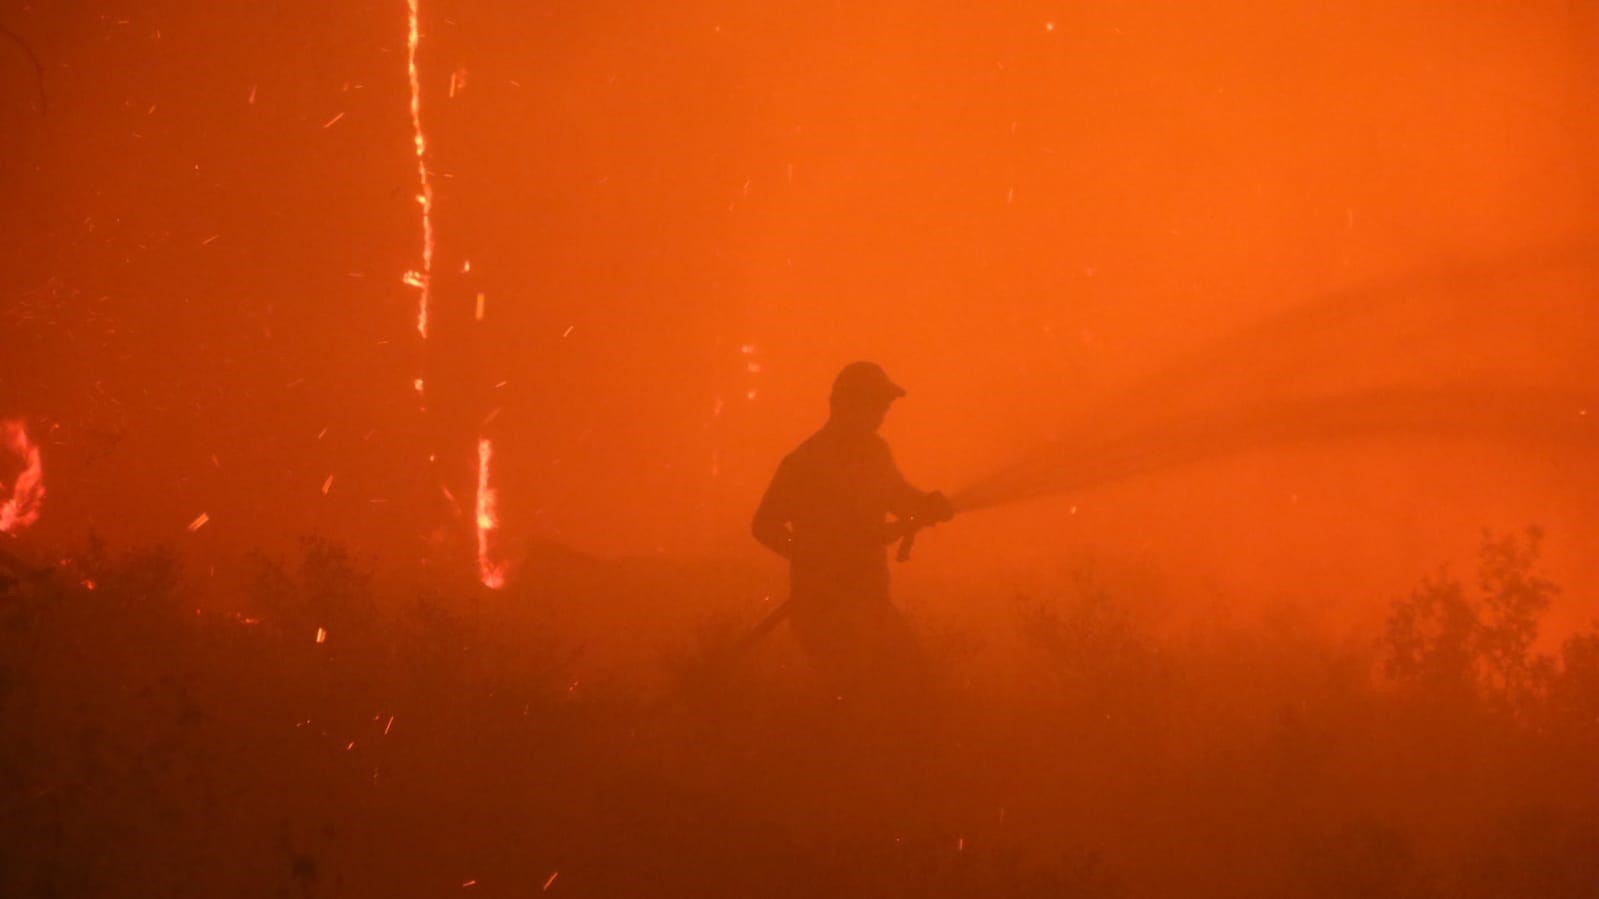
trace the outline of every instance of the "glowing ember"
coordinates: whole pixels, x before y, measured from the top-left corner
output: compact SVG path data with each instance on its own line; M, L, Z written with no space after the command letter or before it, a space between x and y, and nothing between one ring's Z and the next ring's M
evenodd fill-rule
M407 273L406 282L419 289L417 329L423 339L427 339L431 276L434 251L434 237L432 219L434 196L426 162L427 144L421 121L421 86L416 54L420 41L419 14L419 0L408 0L409 22L407 59L410 91L410 110L420 187L418 201L420 205L423 237L421 267L420 271Z
M481 437L478 442L478 474L476 516L479 576L482 583L493 590L505 586L505 566L492 557L491 546L493 536L499 527L497 508L497 492L490 484L490 473L493 449L491 439Z
M544 891L548 891L555 881L558 876L559 872L555 871L549 876L544 883L542 889Z
M209 521L209 517L207 513L202 513L192 520L187 527L187 530L192 533L197 531L205 525Z
M315 641L318 645L326 642L327 634L326 628L318 627L315 636Z
M0 508L0 533L14 534L36 522L45 495L40 450L30 439L21 420L0 420L0 448L21 460L23 467Z

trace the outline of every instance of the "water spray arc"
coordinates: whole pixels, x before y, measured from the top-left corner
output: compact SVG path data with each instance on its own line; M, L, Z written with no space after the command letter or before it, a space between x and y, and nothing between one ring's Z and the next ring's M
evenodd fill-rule
M1107 482L1256 449L1379 436L1414 436L1570 445L1599 441L1599 425L1591 412L1599 407L1599 385L1589 379L1557 386L1533 386L1454 371L1435 375L1430 383L1397 383L1384 386L1305 386L1306 371L1321 366L1334 370L1344 356L1373 351L1372 332L1392 330L1399 339L1374 345L1381 354L1410 354L1419 333L1436 333L1446 324L1430 314L1417 318L1415 306L1431 293L1447 291L1466 307L1496 308L1501 295L1531 276L1572 267L1588 271L1594 246L1580 242L1533 248L1513 254L1418 271L1387 282L1328 294L1212 343L1080 415L1065 428L1063 436L1035 448L955 494L957 507L971 510L1093 487ZM1195 398L1218 387L1251 397L1220 405Z
M1265 403L1198 416L1182 416L1110 437L1087 435L1077 439L1058 441L966 487L952 498L958 510L973 511L1085 489L1171 468L1255 450L1374 437L1409 436L1490 440L1506 443L1592 445L1599 442L1599 423L1588 410L1599 407L1599 395L1580 391L1509 389L1480 384L1430 389L1375 389L1330 396Z

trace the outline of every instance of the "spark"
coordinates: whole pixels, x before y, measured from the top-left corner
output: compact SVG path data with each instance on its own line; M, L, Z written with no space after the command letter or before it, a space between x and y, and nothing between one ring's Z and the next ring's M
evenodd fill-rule
M408 18L407 66L410 93L409 106L420 191L417 197L421 212L422 248L419 268L405 273L403 281L418 290L417 332L425 345L429 337L429 317L435 250L435 233L433 221L434 191L428 168L428 140L423 127L421 105L421 79L418 64L418 52L421 40L419 0L407 0ZM498 528L497 495L491 484L490 471L493 448L490 438L478 436L478 477L475 521L476 525L479 575L481 582L491 589L499 589L505 584L505 567L492 553L493 535ZM456 69L451 75L449 95L452 99L466 83L466 69ZM483 292L476 294L475 320L481 322L485 315L486 299ZM424 380L419 376L412 382L419 399L425 401ZM462 260L461 271L464 275L471 272L471 260ZM447 497L448 490L441 485Z
M37 521L45 493L41 458L38 446L30 440L21 420L0 420L0 447L22 460L23 468L0 508L0 533L14 534Z
M327 634L326 628L318 627L315 636L315 643L322 644L326 642Z
M187 530L191 533L197 532L201 528L207 524L210 519L207 513L202 512L187 525Z
M408 0L408 53L407 58L410 92L410 110L419 179L422 231L422 255L420 272L410 274L416 275L419 294L417 329L422 339L427 339L431 276L434 251L434 238L432 218L433 202L433 190L426 163L427 143L421 120L421 84L416 54L420 43L419 0Z
M388 719L383 730L383 735L387 736L389 734L395 719L391 714Z
M334 480L334 475L329 475L322 484L321 491L324 496L328 495Z
M492 558L491 549L492 537L499 527L497 504L497 492L490 483L490 473L493 450L492 440L480 436L478 443L478 474L476 512L479 575L482 583L490 589L499 589L505 585L505 569L503 563Z
M542 887L542 891L548 891L555 881L558 876L559 872L555 871L547 878Z
M330 128L345 117L345 111L341 111L321 126L325 129Z

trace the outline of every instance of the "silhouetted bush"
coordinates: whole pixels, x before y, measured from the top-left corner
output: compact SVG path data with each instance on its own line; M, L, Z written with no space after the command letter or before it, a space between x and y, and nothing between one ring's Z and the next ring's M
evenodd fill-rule
M1130 612L1134 604L1082 576L1053 594L1017 600L1015 622L1025 652L1006 676L973 677L986 662L950 634L939 640L925 692L884 704L824 695L780 637L742 656L731 651L751 616L726 604L730 583L700 569L608 571L603 562L550 555L536 584L493 594L377 574L341 546L310 539L293 559L252 558L236 586L208 587L165 548L115 554L96 542L48 578L8 578L0 589L0 813L8 828L0 863L0 896L537 895L620 896L1591 896L1599 885L1599 630L1569 636L1556 657L1539 651L1538 628L1556 588L1537 572L1539 532L1484 537L1474 590L1442 571L1393 604L1382 640L1358 646L1284 618L1159 633ZM635 583L697 626L659 637L665 675L648 682L602 674L598 628L569 626L649 604Z

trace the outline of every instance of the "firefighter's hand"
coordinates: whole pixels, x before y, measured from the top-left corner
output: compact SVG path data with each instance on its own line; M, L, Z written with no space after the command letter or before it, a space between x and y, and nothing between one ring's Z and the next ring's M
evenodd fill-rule
M925 495L925 504L921 514L931 525L951 520L954 516L956 510L951 500L940 491L934 491Z

